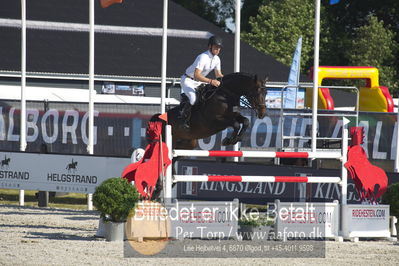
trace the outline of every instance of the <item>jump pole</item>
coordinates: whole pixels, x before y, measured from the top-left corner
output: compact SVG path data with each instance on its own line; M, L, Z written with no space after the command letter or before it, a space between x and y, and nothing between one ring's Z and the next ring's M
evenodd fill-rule
M340 228L338 228L342 231L340 233L341 237L344 235L343 232L346 232L346 225L344 216L347 203L347 171L344 165L347 161L348 143L348 135L349 131L348 128L349 120L345 117L343 117L342 136L342 149L341 170L341 196L340 217Z
M172 184L173 186L172 177L172 173L173 163L172 163L167 167L166 172L164 186L164 202L167 203L171 203L172 195ZM168 156L171 161L173 159L172 152L173 151L172 140L171 126L166 124L165 128L166 130L165 141L168 148Z
M173 181L174 183L181 182L266 182L277 183L279 182L292 183L341 183L341 177L313 176L253 176L246 176L224 175L175 175Z
M20 124L20 151L23 152L26 150L27 143L26 140L26 0L21 0L21 97L20 101L21 105ZM19 190L19 206L24 206L25 200L25 195L24 190Z
M205 150L172 150L173 157L184 156L209 157L235 157L258 158L309 158L332 159L341 159L342 153L340 152L281 152L259 151L227 151Z
M345 117L343 117L342 136L342 148L341 169L341 175L342 181L341 185L342 189L341 198L341 205L346 205L347 203L347 171L344 165L347 161L348 143L348 137L349 129L348 131L349 120Z

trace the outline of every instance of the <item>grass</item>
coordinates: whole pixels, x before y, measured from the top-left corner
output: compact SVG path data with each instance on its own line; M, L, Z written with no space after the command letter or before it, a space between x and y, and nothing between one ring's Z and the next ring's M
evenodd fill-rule
M59 208L77 209L82 210L87 209L87 195L78 193L68 193L68 194L60 196L53 197L49 197L49 202L48 207ZM19 205L19 190L7 189L0 189L0 205ZM38 207L38 200L35 195L38 191L31 191L25 190L25 206Z

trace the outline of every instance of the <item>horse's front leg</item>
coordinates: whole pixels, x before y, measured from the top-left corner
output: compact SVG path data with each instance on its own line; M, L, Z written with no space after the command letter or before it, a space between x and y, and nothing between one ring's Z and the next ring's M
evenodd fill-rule
M231 125L232 126L234 130L230 137L226 137L221 144L226 145L233 145L242 140L242 136L249 126L249 120L245 117L240 114L237 114L234 118L234 119Z
M233 132L230 137L226 137L222 142L222 145L226 146L228 145L232 145L236 143L237 141L237 135L241 127L240 123L235 119L234 119L230 125L232 128L233 126Z
M236 142L242 141L242 137L245 132L249 126L249 119L245 117L240 114L237 115L236 119L242 126L238 133L236 137L236 141L232 144L238 143Z

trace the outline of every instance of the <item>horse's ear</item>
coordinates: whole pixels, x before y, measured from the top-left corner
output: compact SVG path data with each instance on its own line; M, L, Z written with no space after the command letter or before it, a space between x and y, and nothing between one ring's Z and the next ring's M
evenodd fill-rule
M266 86L266 84L269 79L269 78L266 74L265 77L262 81L263 85Z
M254 75L254 80L255 82L259 80L258 79L257 74Z

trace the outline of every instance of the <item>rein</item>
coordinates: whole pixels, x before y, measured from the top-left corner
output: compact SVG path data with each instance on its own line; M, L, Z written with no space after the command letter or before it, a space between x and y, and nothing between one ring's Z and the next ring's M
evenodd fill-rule
M203 99L206 101L213 97L216 93L221 87L221 85L218 87L216 87L212 90L208 90L203 94L203 96L204 94ZM208 93L209 95L209 96L207 95ZM209 93L210 92L212 93Z
M244 106L248 108L252 109L252 107L247 98L245 97L241 97L240 99L240 103Z
M224 87L223 86L222 80L220 80L221 83L219 87L215 87L213 88L215 89L206 91L207 92L203 94L203 100L206 101L213 97L216 93L220 90L227 94L228 95L238 98L239 98L241 104L246 107L252 109L254 109L251 104L248 98L251 97L252 97L256 98L251 94L255 94L253 93L252 92L249 96L243 95L238 95L232 91ZM261 103L257 104L260 107L264 107L267 105L263 104L259 104Z
M248 98L249 97L254 97L251 95L248 96L244 95L239 95L240 104L241 104L246 107L250 109L255 109L250 102ZM228 90L224 90L226 93L237 97L237 94ZM265 107L267 105L258 103L257 106L261 107Z

